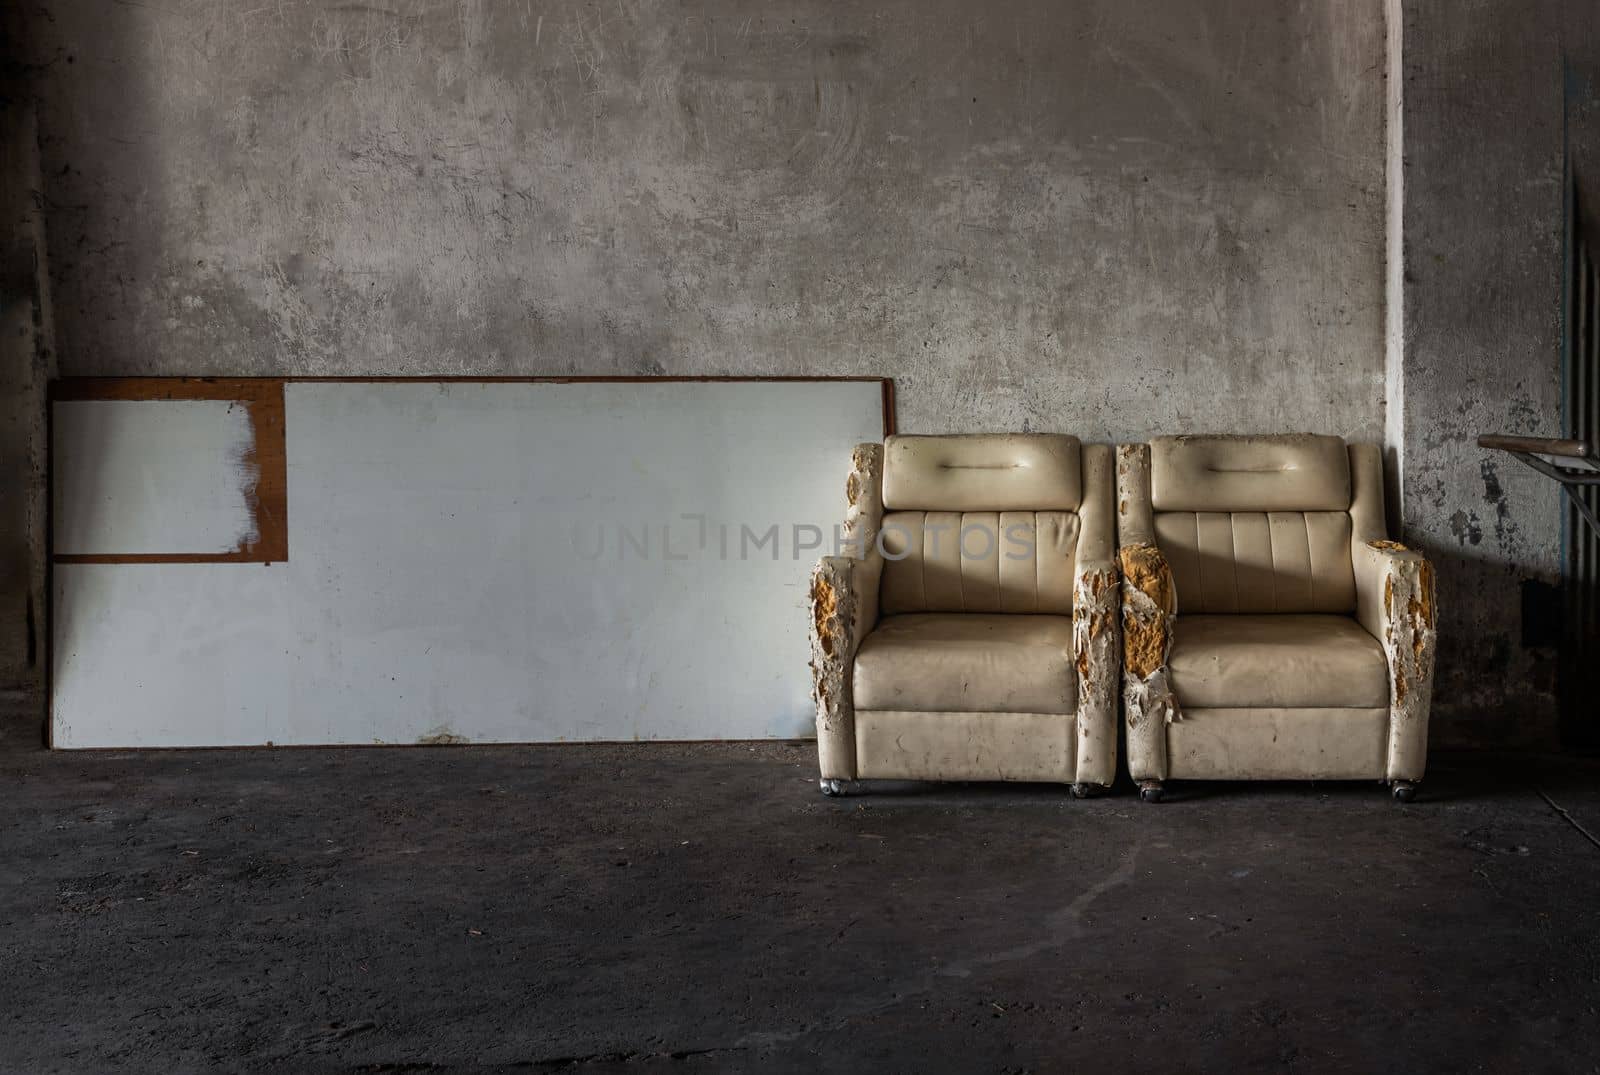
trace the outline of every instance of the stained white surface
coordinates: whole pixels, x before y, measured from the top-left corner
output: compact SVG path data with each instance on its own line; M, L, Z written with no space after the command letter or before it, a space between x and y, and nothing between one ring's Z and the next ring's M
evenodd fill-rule
M794 737L811 734L806 610L809 569L843 516L843 480L853 444L882 438L881 388L873 382L466 384L304 382L286 385L290 559L274 565L56 565L54 711L56 745L80 747L404 742L451 737L477 742ZM777 543L755 544L776 524Z
M288 608L288 564L58 564L53 567L52 742L57 747L153 747L253 745L281 741L279 731L289 710L291 655L294 639Z
M155 400L59 401L53 408L53 546L58 554L226 553L257 537L246 493L255 480L255 466L244 462L254 443L246 406L232 401Z

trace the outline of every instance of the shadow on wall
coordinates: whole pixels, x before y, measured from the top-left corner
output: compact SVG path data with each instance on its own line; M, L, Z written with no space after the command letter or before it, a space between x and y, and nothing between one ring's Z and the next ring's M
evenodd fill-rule
M1485 624L1473 614L1483 606L1479 594L1507 586L1507 578L1520 578L1526 573L1515 564L1499 563L1433 547L1424 551L1436 565L1438 592L1438 660L1434 690L1431 740L1454 747L1554 750L1559 747L1556 726L1549 719L1549 698L1556 692L1557 652L1553 645L1523 648L1522 628L1514 614L1503 622Z
M173 137L164 124L162 75L180 77L179 42L160 40L159 25L133 4L38 3L18 11L15 40L27 92L38 115L38 149L43 188L38 195L48 221L48 264L60 347L67 367L86 361L73 347L73 325L114 319L120 303L103 292L111 287L126 295L157 283L172 270L172 237L185 231L169 210L173 179L193 167L206 148ZM133 375L173 371L160 353L121 353L119 373ZM101 291L69 305L70 283L87 274L97 277ZM182 373L203 374L217 372L192 363ZM170 320L181 312L176 307L153 312ZM123 325L120 334L132 344L132 325ZM114 162L115 176L107 174L107 161Z
M1559 673L1559 571L1556 565L1534 561L1542 507L1553 502L1543 479L1502 454L1472 447L1463 459L1479 457L1477 482L1436 486L1436 507L1454 544L1422 539L1409 529L1404 536L1436 563L1438 592L1438 659L1435 682L1431 739L1436 746L1474 748L1560 749L1560 723L1552 718ZM1540 590L1552 595L1540 600Z
M46 390L56 365L45 234L46 201L40 164L35 77L41 69L32 48L35 22L41 12L0 7L0 415L0 512L0 690L11 696L7 706L36 711L44 676L47 585L45 554L47 475Z
M64 277L85 261L104 261L120 244L98 240L116 220L134 215L159 225L163 212L159 199L145 196L117 201L62 196L78 163L59 152L66 130L86 130L92 139L120 144L120 158L136 180L130 188L146 192L160 187L162 161L148 103L155 99L150 64L121 62L148 53L152 43L116 5L95 12L96 33L70 45L59 35L57 9L43 3L0 7L0 135L6 152L0 158L0 244L0 307L0 488L18 491L0 516L0 690L21 694L24 711L40 712L48 657L48 432L46 392L57 367L56 312L51 301ZM87 124L80 98L58 91L58 86L90 87L118 101L115 125ZM123 259L116 278L123 287L160 265L160 249L146 249Z

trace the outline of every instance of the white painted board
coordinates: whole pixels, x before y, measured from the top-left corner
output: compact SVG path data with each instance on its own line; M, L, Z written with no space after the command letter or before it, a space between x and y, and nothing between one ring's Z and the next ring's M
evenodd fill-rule
M851 446L883 436L881 388L876 382L636 382L522 383L292 382L285 386L289 558L276 564L57 564L53 656L54 742L63 747L763 738L811 735L806 608L810 565L833 545Z
M84 401L56 402L52 414L53 482L53 546L57 554L227 553L256 540L255 525L247 497L256 470L246 461L254 443L248 412L242 403L218 400Z
M58 747L154 747L255 745L276 742L289 707L291 658L295 640L288 612L288 564L70 564L55 564L52 615L52 744Z

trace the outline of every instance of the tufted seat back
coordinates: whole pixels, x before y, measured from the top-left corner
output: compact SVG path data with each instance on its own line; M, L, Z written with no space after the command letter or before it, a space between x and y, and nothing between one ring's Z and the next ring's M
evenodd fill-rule
M1150 442L1150 486L1155 536L1172 569L1180 613L1351 613L1357 607L1352 561L1351 479L1348 449L1339 437L1297 435L1272 437L1159 437Z
M1081 448L1077 438L1057 433L959 436L893 436L885 442L881 547L885 560L879 600L884 614L934 612L1071 614L1082 495Z

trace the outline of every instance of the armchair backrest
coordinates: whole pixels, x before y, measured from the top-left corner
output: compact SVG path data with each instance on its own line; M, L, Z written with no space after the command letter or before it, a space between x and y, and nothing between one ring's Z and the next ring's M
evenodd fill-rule
M1084 545L1108 558L1111 546L1110 449L1104 446L1082 447L1076 437L1054 433L950 436L891 436L884 445L882 541L884 560L879 605L885 614L912 612L1031 613L1071 614L1075 567ZM1090 463L1091 479L1084 480L1085 461Z
M1340 437L1308 435L1274 436L1186 436L1154 438L1149 445L1148 519L1156 542L1172 569L1179 613L1351 613L1357 608L1351 544L1382 536L1381 464L1373 446L1347 446ZM1374 512L1379 533L1372 534Z

